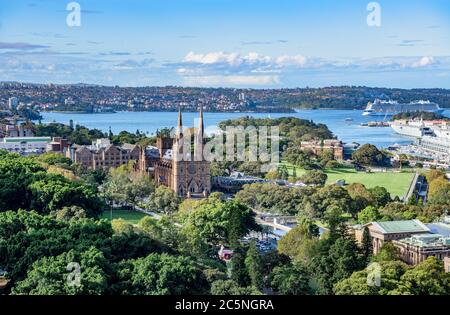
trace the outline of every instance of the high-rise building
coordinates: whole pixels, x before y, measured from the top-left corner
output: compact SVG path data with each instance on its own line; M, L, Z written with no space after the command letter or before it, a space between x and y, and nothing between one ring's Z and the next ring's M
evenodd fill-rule
M8 99L8 108L11 110L15 110L17 108L18 104L18 102L19 102L17 97L12 97Z

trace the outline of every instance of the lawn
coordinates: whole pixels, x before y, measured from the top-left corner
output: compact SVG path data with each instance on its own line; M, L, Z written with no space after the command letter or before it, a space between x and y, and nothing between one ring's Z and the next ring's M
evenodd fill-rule
M398 196L401 198L406 194L414 177L414 172L401 172L403 173L396 172L374 173L359 172L352 168L339 168L337 169L326 169L324 170L328 177L327 183L330 184L334 183L338 180L343 179L347 184L354 183L359 183L363 184L368 188L372 188L376 186L380 186L384 187L388 190L392 197ZM299 177L306 171L297 167L296 170L296 175ZM292 174L293 168L290 164L283 163L287 168L290 175Z
M147 216L146 214L138 211L128 210L113 210L112 213L112 219L119 219L119 218L123 219L129 223L133 224L137 224L143 217ZM103 212L102 217L103 218L110 220L111 218L111 213L109 210Z

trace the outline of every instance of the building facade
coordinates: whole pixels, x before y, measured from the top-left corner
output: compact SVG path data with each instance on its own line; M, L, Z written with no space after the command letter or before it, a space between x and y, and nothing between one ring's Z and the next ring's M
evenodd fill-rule
M399 258L408 264L415 265L427 259L428 257L433 256L440 260L444 260L450 256L450 238L447 231L450 227L444 226L440 226L440 222L426 225L418 220L405 220L401 221L373 222L360 226L355 226L351 228L358 243L362 244L363 232L366 227L372 240L373 254L375 255L379 253L381 248L385 242L390 241L397 249ZM438 231L443 233L441 234L435 233Z
M211 191L211 176L210 163L205 157L203 153L204 149L204 131L203 114L201 109L200 114L200 120L198 128L194 129L194 137L189 133L185 134L183 130L182 115L180 110L178 114L178 124L176 129L176 133L174 138L166 132L158 133L156 147L152 146L141 149L141 155L139 163L139 169L153 177L157 185L163 185L169 187L181 197L206 197Z
M93 170L114 168L126 164L130 161L138 161L140 156L140 149L138 145L126 144L119 146L114 145L110 143L109 139L98 139L93 141L91 145L72 145L66 152L66 156L76 163Z
M420 235L414 235L408 238L393 241L393 243L398 250L398 254L400 259L409 264L414 265L418 264L432 256L440 260L450 257L450 238L446 238L438 234L422 234Z
M338 140L332 139L328 139L325 140L302 141L300 145L300 149L304 151L308 151L313 153L316 155L320 155L327 151L330 152L335 160L344 160L344 147L342 142Z
M156 146L142 147L138 145L126 144L119 146L111 144L108 139L98 139L90 145L73 145L66 151L66 155L74 162L92 170L114 168L126 164L130 161L135 161L135 171L143 173L153 178L157 185L163 185L170 188L181 197L204 197L209 195L211 191L211 177L210 162L203 156L204 146L204 133L203 114L200 110L200 121L193 138L190 133L184 135L181 112L178 113L178 124L174 138L168 131L157 132ZM190 150L193 144L194 150ZM57 142L54 147L57 148Z
M23 155L37 155L45 153L47 150L47 146L51 141L51 137L8 137L0 139L0 149L6 150L13 153L17 153Z

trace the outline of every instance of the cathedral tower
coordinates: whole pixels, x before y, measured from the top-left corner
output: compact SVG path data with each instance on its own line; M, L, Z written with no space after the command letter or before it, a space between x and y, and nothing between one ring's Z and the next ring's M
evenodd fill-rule
M210 162L205 160L203 156L204 138L204 126L202 109L200 109L200 120L198 129L194 137L194 155L189 159L183 157L183 141L192 141L184 137L182 129L181 112L179 112L178 119L178 124L176 138L174 144L173 175L173 183L172 188L180 197L205 197L211 192L211 187Z

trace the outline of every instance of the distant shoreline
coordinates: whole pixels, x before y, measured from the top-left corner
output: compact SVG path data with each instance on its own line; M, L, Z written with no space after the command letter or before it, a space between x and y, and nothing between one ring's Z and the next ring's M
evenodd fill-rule
M77 111L53 111L55 110L47 111L41 111L41 113L50 113L73 114L112 114L124 112L128 112L132 113L134 112L138 113L153 112L176 112L178 111L174 109L172 110L153 110L137 111L123 110L125 111L103 112L99 112ZM206 113L241 113L245 114L258 113L294 113L297 111L294 109L290 110L285 110L263 111L203 111ZM184 112L198 112L198 110L181 110Z

